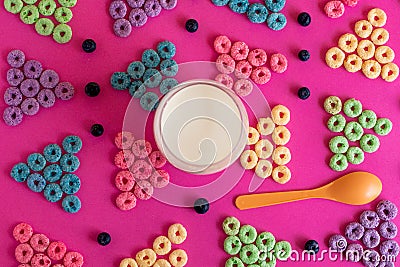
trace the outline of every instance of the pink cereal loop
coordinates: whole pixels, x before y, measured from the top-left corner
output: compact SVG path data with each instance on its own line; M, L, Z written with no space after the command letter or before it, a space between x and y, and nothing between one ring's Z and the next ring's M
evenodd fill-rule
M166 164L167 160L163 154L159 151L157 150L152 152L149 157L150 162L153 167L159 169L157 168L161 168Z
M133 154L130 150L122 150L118 152L114 158L114 160L115 166L121 169L126 169L130 167L133 163L135 160L135 158Z
M63 258L67 250L66 246L63 242L59 241L53 241L55 242L51 242L47 250L47 254L51 260L56 260L54 261L60 260Z
M134 189L134 195L139 199L143 200L147 200L151 198L153 194L154 190L153 186L146 180L139 180L141 181L137 181L137 182Z
M230 76L226 74L221 73L219 74L215 77L215 79L216 81L222 84L228 88L228 89L232 89L233 85L233 80L231 76L230 78Z
M214 42L214 48L217 53L221 54L225 54L229 53L229 52L231 48L231 42L227 36L222 35L217 37L216 38Z
M234 73L235 77L239 79L246 79L250 77L252 71L252 67L248 61L246 60L241 60L243 61L239 61L236 65Z
M15 249L15 259L20 263L29 263L31 259L34 254L33 250L29 244L27 243L21 243L23 244L19 244Z
M267 55L265 51L265 50L258 48L259 49L255 49L249 52L248 58L247 58L249 62L251 65L256 67L264 65L267 61Z
M262 67L258 67L252 71L251 78L252 79L254 83L262 85L263 84L265 84L270 81L271 77L271 73L269 69L267 67L263 66Z
M21 243L25 243L29 241L29 240L33 234L33 229L29 224L25 223L20 223L14 227L13 234L15 240Z
M278 53L272 55L270 61L271 70L278 73L282 73L285 72L288 66L288 62L286 57L282 54Z
M138 160L134 162L130 169L133 174L133 176L136 181L140 180L144 180L149 178L153 171L153 168L147 161L143 160Z
M170 177L168 172L164 170L158 170L154 172L153 173L150 178L150 182L154 188L162 188L168 185L169 183Z
M342 0L342 2L346 5L351 7L355 7L358 3L358 0Z
M44 254L40 253L34 255L33 256L30 263L32 267L50 267L51 265L51 261L49 257Z
M120 149L130 149L134 140L134 136L133 133L125 131L122 131L117 134L114 141L115 141L115 145Z
M133 209L136 205L137 200L136 199L135 195L131 192L121 192L116 199L116 204L119 209L125 211Z
M249 49L246 43L244 42L239 41L234 43L231 48L231 55L234 60L238 61L246 59L249 53Z
M141 158L146 158L152 152L152 148L151 143L143 139L141 139L135 141L132 146L132 151L135 156Z
M84 261L83 257L80 253L76 252L68 252L65 256L63 262L65 266L66 267L80 267L83 265Z
M345 8L344 4L340 1L336 0L332 1L330 1L325 5L324 10L327 16L331 18L338 18L342 16L344 14Z
M135 181L133 175L130 171L124 170L120 171L119 171L115 178L115 184L116 186L119 190L124 192L129 191L134 187L135 183Z
M249 80L245 79L240 79L236 81L234 85L234 90L236 93L238 95L243 97L248 95L252 92L253 88L253 85Z
M222 54L217 58L216 62L216 66L219 72L226 74L229 74L233 72L235 68L235 62L232 57L227 54Z
M30 244L33 249L38 252L45 252L48 247L50 242L48 237L46 235L42 234L35 234L31 237L30 242Z

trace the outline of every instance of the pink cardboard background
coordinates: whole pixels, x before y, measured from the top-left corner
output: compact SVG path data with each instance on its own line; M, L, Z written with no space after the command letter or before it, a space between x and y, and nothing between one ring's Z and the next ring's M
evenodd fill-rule
M387 198L399 204L400 167L399 158L400 79L393 83L387 83L380 79L370 81L360 73L350 74L343 69L333 70L326 66L323 59L326 50L335 44L342 33L351 32L355 21L366 18L367 11L373 7L383 8L389 17L385 28L392 34L388 44L396 51L400 51L399 26L399 0L360 1L357 7L347 9L343 17L335 20L327 18L322 10L326 1L288 1L283 12L288 17L288 26L283 30L275 33L264 25L250 24L245 16L233 14L227 7L216 7L209 1L180 0L176 9L162 12L161 16L150 20L143 28L135 29L130 37L125 39L117 38L112 31L112 20L107 13L109 1L82 0L73 8L74 18L70 23L74 36L71 42L65 45L56 44L51 38L38 36L32 26L22 24L18 17L0 8L0 34L1 40L0 86L3 91L7 88L6 73L8 66L5 59L8 52L15 48L22 49L29 59L39 59L45 67L57 70L62 80L71 81L77 90L76 97L71 101L62 103L58 101L52 109L40 111L35 117L25 119L20 126L12 128L0 122L0 171L1 175L0 192L2 199L0 206L0 266L17 266L14 256L15 241L12 236L13 226L22 220L30 223L36 231L47 234L51 239L64 241L69 249L79 251L84 254L86 266L117 266L122 258L135 255L138 250L149 247L156 236L166 233L168 226L175 222L183 223L188 229L189 237L183 245L190 257L188 266L223 266L228 257L223 250L224 235L220 226L223 219L229 215L235 216L245 223L254 225L260 231L271 231L280 240L289 240L295 250L301 250L307 239L318 239L322 250L327 247L327 239L331 234L343 232L345 225L357 218L363 209L373 209L377 201L364 206L350 206L322 200L312 200L241 212L232 205L236 195L247 193L251 172L247 172L236 187L227 195L213 204L207 215L197 215L192 209L172 207L154 200L139 203L134 210L124 213L115 207L114 200L118 192L112 182L117 170L112 163L117 150L113 144L114 135L121 130L124 113L130 99L126 92L118 92L110 87L109 78L114 71L124 71L129 62L138 59L145 48L154 48L157 42L166 39L173 41L177 47L176 59L178 63L200 60L211 61L217 59L212 47L213 39L220 34L228 35L232 40L244 40L252 48L262 47L270 55L275 52L285 53L289 61L288 71L283 74L274 74L270 83L260 87L271 105L282 103L291 109L292 119L289 126L293 136L289 144L293 158L289 165L293 174L292 182L282 186L268 179L257 192L312 188L322 185L348 172L362 170L377 174L383 180L383 191L379 199ZM41 196L32 192L25 186L14 182L9 174L13 164L25 160L30 153L42 150L46 144L54 142L60 143L66 134L78 134L83 140L84 146L79 155L81 166L77 173L84 182L79 193L83 206L80 212L73 215L65 213L59 204L50 204ZM367 155L363 165L349 167L346 171L339 174L327 167L330 154L327 144L332 135L324 125L329 116L322 109L323 98L332 94L345 98L354 97L362 101L365 108L375 110L378 116L389 117L394 123L393 132L388 136L380 138L381 147L377 153ZM188 175L174 175L172 181L179 184L196 185L206 183L211 178ZM352 263L326 261L322 263L298 262L279 262L278 266L351 266ZM85 84L91 81L99 82L102 90L98 97L90 98L83 93ZM313 23L308 27L300 27L295 20L300 11L310 12ZM87 38L93 38L97 43L97 49L92 55L81 51L81 42ZM112 237L112 243L106 247L99 246L95 239L99 231L108 231ZM200 22L199 32L191 34L185 31L183 22L192 17ZM105 126L105 134L97 138L90 135L89 129L94 122ZM297 98L297 89L302 86L311 88L311 96L306 102ZM312 54L309 62L300 62L296 56L299 49L308 49ZM137 104L137 117L146 115ZM0 110L6 106L1 100Z

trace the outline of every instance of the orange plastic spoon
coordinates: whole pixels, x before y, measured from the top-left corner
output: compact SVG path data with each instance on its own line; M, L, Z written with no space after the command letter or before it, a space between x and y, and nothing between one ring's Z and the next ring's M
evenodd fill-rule
M382 183L378 177L368 172L353 172L339 178L324 186L315 189L298 191L264 193L244 195L238 196L235 202L238 209L242 210L267 206L284 203L306 199L319 198L326 199L353 205L361 205L369 203L378 197L382 190Z

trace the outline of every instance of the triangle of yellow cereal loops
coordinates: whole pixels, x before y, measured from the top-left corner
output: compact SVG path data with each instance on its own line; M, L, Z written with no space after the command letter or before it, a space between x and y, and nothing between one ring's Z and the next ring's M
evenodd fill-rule
M360 20L355 23L354 28L355 34L350 33L346 33L341 36L338 41L338 46L330 48L326 53L325 60L327 65L332 68L339 68L342 66L349 72L354 73L360 71L369 79L376 79L380 76L384 80L388 82L393 82L398 78L399 72L399 68L397 64L392 61L395 59L395 53L393 49L386 44L389 40L390 33L384 27L387 21L387 15L382 9L374 8L369 11L366 19Z

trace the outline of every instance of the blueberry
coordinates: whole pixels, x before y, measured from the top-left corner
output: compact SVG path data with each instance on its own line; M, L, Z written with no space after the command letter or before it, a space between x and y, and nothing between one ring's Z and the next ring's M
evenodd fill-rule
M100 245L104 246L108 245L111 241L111 237L109 233L105 232L101 232L103 233L99 233L97 237L97 241Z
M185 27L188 32L193 33L197 31L199 26L197 20L193 19L190 19L186 21Z
M311 17L308 13L304 12L303 12L299 14L297 20L300 25L305 27L309 25L311 22Z
M306 87L301 87L298 91L298 95L300 99L304 100L308 98L309 98L310 94L310 90Z
M90 53L94 52L96 49L96 44L94 40L90 39L86 39L82 44L82 48L85 52Z
M93 124L90 131L93 136L97 137L101 136L104 132L104 127L100 124Z
M194 210L199 214L205 214L209 209L209 203L206 199L202 198L198 198L194 203Z
M94 97L98 95L100 92L100 87L97 83L93 82L89 82L85 87L85 91L86 95L91 96L89 97Z
M310 59L310 55L309 51L305 50L301 50L300 52L299 50L298 57L301 61L308 61Z
M317 254L315 253L318 253L319 249L319 245L317 241L313 240L310 240L305 243L304 250Z

